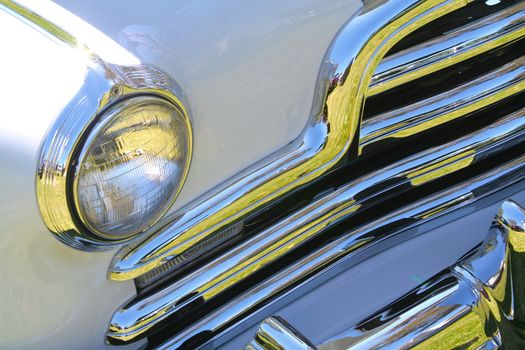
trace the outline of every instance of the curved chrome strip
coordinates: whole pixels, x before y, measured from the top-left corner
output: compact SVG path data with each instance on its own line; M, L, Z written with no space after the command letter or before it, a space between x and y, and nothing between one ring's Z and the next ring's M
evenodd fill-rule
M213 312L157 348L160 349L180 349L186 341L200 337L200 342L211 341L244 320L257 310L279 300L280 296L304 285L308 281L328 269L335 268L344 262L346 268L350 261L353 265L372 253L386 249L407 238L400 231L464 206L525 178L525 155L492 171L469 181L405 207L399 209L387 216L360 228L321 248L312 254L289 266ZM399 227L399 231L391 232L393 226ZM386 237L385 230L389 233Z
M250 278L252 274L300 246L320 233L364 208L369 207L394 193L413 188L466 168L496 153L502 152L520 142L525 141L525 108L484 129L444 145L427 150L350 183L322 197L243 243L167 287L146 297L139 297L125 304L113 316L107 335L108 340L114 343L132 341L148 335L157 324L166 318L182 310L196 300L207 301L228 288Z
M494 223L484 243L475 251L468 254L455 265L433 277L414 290L347 330L318 346L319 350L368 349L384 348L443 349L471 348L476 349L493 349L500 348L502 344L507 348L516 348L511 345L522 337L524 316L520 309L525 295L521 293L525 283L520 272L525 266L525 210L508 199L501 206Z
M363 121L361 129L360 144L360 149L365 151L367 146L392 138L402 138L412 136L455 119L463 117L475 111L496 103L506 98L519 93L525 90L525 57L522 57L479 78L453 89L413 104L372 117Z
M294 329L279 317L269 317L261 323L253 341L245 347L245 350L278 350L315 350L315 348Z
M342 29L330 49L318 80L316 95L324 99L324 103L314 103L310 123L299 140L273 155L262 166L256 166L246 173L236 178L234 183L185 213L167 227L138 244L124 248L114 259L109 270L109 278L116 280L125 280L133 278L153 269L178 256L241 218L245 215L284 194L318 177L333 167L345 156L358 132L363 102L373 73L380 60L395 43L409 32L436 18L465 5L469 0L396 0L382 3L373 8L365 8Z
M86 250L108 249L124 241L114 241L94 234L84 227L75 216L75 207L70 198L71 191L70 184L74 169L74 155L82 137L103 110L120 100L133 96L154 95L169 101L184 121L188 130L189 152L191 156L192 137L191 126L182 91L171 78L164 73L154 68L142 65L130 54L95 29L75 17L72 22L84 29L84 34L91 33L93 41L106 42L106 49L113 50L118 53L116 57L125 59L121 62L109 63L97 53L90 50L91 43L85 43L65 29L53 23L63 20L63 16L71 15L53 3L34 3L38 10L29 9L13 1L7 0L0 0L0 9L25 22L68 49L75 50L85 67L85 79L80 89L53 123L42 145L37 167L36 186L37 201L41 215L48 228L58 239L75 248ZM183 171L184 179L189 169L189 161ZM111 53L104 52L104 57L112 57Z
M368 94L370 96L383 92L473 57L511 42L525 36L525 3L520 3L473 23L453 31L441 37L400 52L384 59L379 65L373 78Z

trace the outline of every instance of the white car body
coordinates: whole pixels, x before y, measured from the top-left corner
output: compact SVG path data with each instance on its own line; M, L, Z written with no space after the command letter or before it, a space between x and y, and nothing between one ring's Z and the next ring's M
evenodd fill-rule
M0 0L0 349L236 349L335 350L361 348L464 348L483 349L525 347L525 271L525 0L469 0L212 0L144 1Z
M305 126L309 116L317 77L322 60L333 38L342 26L362 5L361 0L299 0L250 3L239 0L200 1L101 1L79 2L63 0L54 3L43 1L20 1L24 6L51 14L72 32L77 32L100 47L112 59L130 59L162 69L176 80L188 98L190 115L194 130L194 149L192 162L186 184L171 211L179 210L232 176L295 139ZM0 58L1 94L0 153L0 277L1 281L0 296L0 348L21 348L58 349L65 348L90 349L104 347L104 334L114 309L135 294L133 281L117 282L106 279L107 268L116 250L92 253L75 250L59 242L48 231L40 217L35 198L35 170L41 144L49 127L82 82L84 70L73 53L59 47L39 30L0 10L0 44L3 52ZM140 341L129 348L140 347Z

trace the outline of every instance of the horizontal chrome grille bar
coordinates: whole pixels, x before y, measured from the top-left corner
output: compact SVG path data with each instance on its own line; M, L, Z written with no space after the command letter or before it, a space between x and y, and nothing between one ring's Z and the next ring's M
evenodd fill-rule
M158 347L158 349L180 349L186 341L200 336L201 342L211 341L225 331L244 320L258 309L277 299L284 293L303 286L306 281L324 272L329 268L337 269L337 266L344 263L345 267L356 264L367 255L384 250L409 238L402 235L401 231L467 205L479 199L525 178L525 155L489 172L449 189L397 210L387 216L372 222L330 243L298 261L239 296ZM398 230L392 232L394 225ZM205 334L208 339L202 339ZM389 232L386 236L385 231Z
M270 317L261 323L257 332L257 333L252 342L245 347L244 350L264 350L271 349L294 350L316 350L316 347L307 340L301 336L299 332L294 329L282 319L277 317Z
M110 342L125 342L148 335L159 322L182 310L196 300L207 301L234 285L246 280L253 274L320 233L344 219L383 200L394 193L398 194L408 188L413 188L466 168L498 152L502 152L525 140L525 109L510 115L486 128L444 145L427 150L352 182L333 192L319 199L197 270L179 280L168 287L146 297L133 300L118 310L113 317L107 337Z
M377 68L367 95L372 96L445 68L509 43L525 36L525 3L520 3L453 31L443 36L400 52L384 59Z
M360 147L362 151L372 144L392 138L403 138L408 137L440 125L452 120L463 117L471 113L491 105L525 90L525 57L522 57L484 76L451 90L404 107L375 116L363 121L360 138Z

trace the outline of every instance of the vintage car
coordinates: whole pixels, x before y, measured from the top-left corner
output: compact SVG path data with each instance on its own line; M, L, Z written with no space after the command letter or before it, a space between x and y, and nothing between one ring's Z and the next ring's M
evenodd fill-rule
M277 349L284 350L401 349L524 349L525 340L525 0L210 0L146 1L0 0L0 149L0 349Z

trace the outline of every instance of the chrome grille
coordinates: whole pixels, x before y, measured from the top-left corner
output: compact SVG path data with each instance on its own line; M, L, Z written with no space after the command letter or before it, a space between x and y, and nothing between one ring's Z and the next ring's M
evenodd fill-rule
M523 91L525 74L524 57L519 57L509 62L505 62L506 52L501 50L525 37L525 2L510 6L506 2L507 7L471 23L455 28L440 36L387 56L379 65L373 77L368 96L373 98L365 107L371 104L377 106L388 105L390 109L383 111L365 111L360 134L360 151L375 147L374 144L405 139L462 118L473 118L477 116L476 112L506 99ZM416 98L409 105L405 101L414 97L396 98L397 91L409 88L420 88L417 81L435 78L431 74L441 74L450 75L452 88L442 87L443 83L423 86L422 89L427 91L424 98ZM501 63L496 69L477 72L469 80L469 65L475 65L480 55L487 55ZM449 67L458 67L459 71L446 72ZM524 50L515 46L510 49L518 52ZM432 31L432 27L419 29ZM467 75L465 80L460 75Z
M171 270L161 266L136 279L142 293L117 310L107 333L108 342L117 344L128 343L149 336L151 346L173 348L198 346L332 264L355 255L356 262L366 257L360 250L387 248L378 243L389 241L396 231L466 204L525 177L523 147L525 139L524 55L522 39L525 35L525 3L507 2L489 8L480 1L424 1L414 0L414 6L436 5L429 12L436 11L437 19L404 38L381 61L376 69L367 96L356 149L359 157L341 165L336 170L257 213L260 224L249 232L250 222L247 218L237 231L244 235L234 243L184 270ZM447 3L462 8L454 12L441 11ZM457 22L457 18L473 18L470 23ZM455 27L442 29L448 18ZM147 287L152 274L156 283ZM489 57L490 63L479 67Z
M473 22L454 29L438 37L395 53L385 58L376 69L368 94L372 96L456 64L508 44L523 37L525 33L525 4L519 4L509 7ZM400 42L399 46L404 45Z

